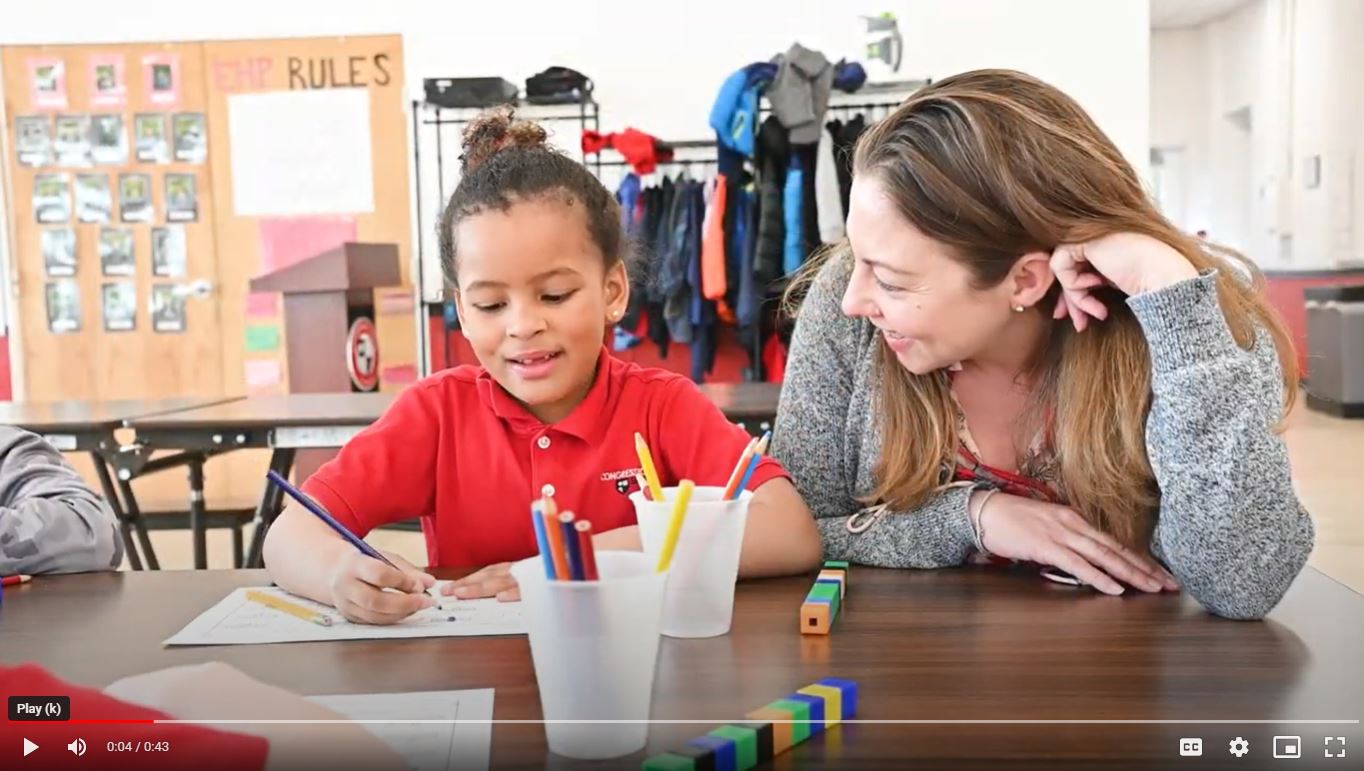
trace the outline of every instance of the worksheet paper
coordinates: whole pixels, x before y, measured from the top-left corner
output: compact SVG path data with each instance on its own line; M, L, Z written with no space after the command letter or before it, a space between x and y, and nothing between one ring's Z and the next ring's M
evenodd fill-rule
M524 634L520 602L504 603L495 599L461 600L450 597L436 596L440 606L420 611L399 623L385 626L347 622L334 608L292 595L277 587L250 587L327 615L333 620L332 626L323 626L247 599L245 587L240 588L193 620L183 629L165 641L164 645L217 645L379 639L500 635Z
M489 766L494 689L418 692L382 694L314 696L310 700L358 721L363 721L366 728L404 757L412 771L485 771Z

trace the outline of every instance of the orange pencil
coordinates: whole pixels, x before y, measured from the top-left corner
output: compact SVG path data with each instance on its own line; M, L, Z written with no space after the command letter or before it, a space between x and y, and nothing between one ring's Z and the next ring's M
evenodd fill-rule
M759 439L755 437L750 440L745 449L741 454L737 463L731 475L726 483L722 500L728 500L747 467L752 454L756 451Z
M592 540L591 523L585 520L580 520L574 523L577 535L584 576L584 580L599 580L597 569L595 555L595 547Z
M572 580L572 574L562 530L557 514L551 513L554 509L552 499L544 498L544 522L551 555L558 580Z

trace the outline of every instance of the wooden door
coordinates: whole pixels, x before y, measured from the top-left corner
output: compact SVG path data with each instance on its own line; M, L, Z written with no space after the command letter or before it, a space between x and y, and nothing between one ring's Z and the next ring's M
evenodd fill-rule
M18 327L12 339L25 363L15 393L28 400L119 399L225 395L218 267L214 237L214 189L204 136L206 96L202 43L11 47L2 50L10 194L12 275L17 283ZM187 487L181 474L173 472L138 481L139 494L153 504L183 503ZM94 137L103 145L84 156L79 146L58 142L58 125L67 137L72 127L83 127L87 144ZM165 154L154 160L158 143L147 139L140 157L138 125L153 126L161 122ZM187 183L194 187L194 207L169 208L168 185L180 194ZM65 213L47 199L35 202L35 189L53 190L53 179L66 198ZM48 143L46 158L32 137L45 126ZM74 268L64 260L70 234L74 234ZM177 153L175 122L180 121L182 141ZM121 134L122 153L107 139ZM162 242L153 266L153 237ZM73 458L93 482L91 469Z

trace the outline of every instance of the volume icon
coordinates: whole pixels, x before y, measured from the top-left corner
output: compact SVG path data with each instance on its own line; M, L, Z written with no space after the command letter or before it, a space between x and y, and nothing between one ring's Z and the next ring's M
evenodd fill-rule
M78 756L83 756L86 751L86 744L82 738L78 738L67 744L67 749L74 754Z

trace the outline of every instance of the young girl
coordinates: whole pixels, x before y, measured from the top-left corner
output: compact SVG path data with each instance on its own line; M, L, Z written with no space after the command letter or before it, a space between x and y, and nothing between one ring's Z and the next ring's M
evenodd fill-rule
M724 485L749 438L682 376L623 363L608 354L603 335L625 312L629 291L620 211L612 195L582 165L546 146L542 127L512 120L510 108L486 112L466 129L462 178L440 219L442 268L454 291L462 329L482 366L464 366L438 373L406 389L378 422L354 438L303 487L349 529L360 535L386 523L420 516L431 566L490 566L445 588L459 597L518 597L507 564L537 552L528 506L544 493L592 524L597 549L640 549L633 507L628 498L639 470L634 433L646 438L665 487L687 477L700 485ZM291 504L271 527L264 548L265 564L280 587L335 607L351 620L389 624L431 604L432 577L393 556L401 572L361 554L310 513ZM764 458L748 485L754 492L739 568L741 577L797 573L815 566L820 556L819 536L810 514L780 465Z
M1294 494L1287 454L1276 427L1293 401L1297 380L1290 343L1262 293L1260 272L1238 255L1179 232L1155 209L1138 175L1077 104L1053 87L1018 72L987 70L952 76L923 89L861 137L856 150L846 245L821 266L799 311L773 447L808 497L830 556L879 566L925 568L956 565L983 554L1052 566L1105 593L1182 589L1219 616L1258 619L1277 603L1308 558L1313 525Z

